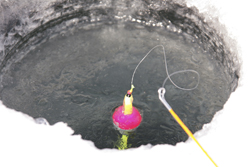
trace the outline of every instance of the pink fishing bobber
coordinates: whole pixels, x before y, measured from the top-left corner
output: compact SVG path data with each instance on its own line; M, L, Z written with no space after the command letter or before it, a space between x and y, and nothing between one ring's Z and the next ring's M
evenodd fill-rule
M131 114L125 115L123 109L124 108L123 105L115 109L115 111L112 117L113 119L114 124L121 129L126 130L131 130L136 128L140 125L142 118L138 110L134 107L131 109L133 109Z
M127 93L124 98L123 105L115 109L115 111L112 116L114 124L119 128L123 130L131 130L136 128L140 125L142 118L139 111L132 105L133 99L132 93L134 86L133 88L133 84L131 89L127 91Z

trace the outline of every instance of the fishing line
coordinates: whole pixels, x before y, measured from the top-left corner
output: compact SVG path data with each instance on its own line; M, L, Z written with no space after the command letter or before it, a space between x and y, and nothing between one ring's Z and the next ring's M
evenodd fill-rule
M158 93L160 101L162 102L164 106L168 109L170 113L175 119L182 128L187 134L188 136L192 138L205 154L216 167L218 166L203 148L199 143L192 133L188 128L182 121L174 111L170 105L169 105L165 99L165 93L166 91L164 87L167 80L169 79L174 86L182 90L192 90L196 89L199 84L200 78L200 76L198 72L194 70L182 70L174 72L169 75L166 57L164 45L157 45L151 49L141 60L136 67L132 75L131 82L131 88L134 87L133 82L134 76L139 66L145 59L154 49L158 47L162 47L163 51L165 65L167 77L164 81L161 88L158 89ZM198 81L196 85L192 88L185 88L181 87L174 83L174 82L171 78L173 75L181 73L185 73L186 72L191 72L197 74L198 78Z
M152 51L158 47L162 47L163 51L164 60L166 73L167 74L167 78L164 81L162 86L163 88L165 84L168 79L169 79L174 86L181 90L193 90L197 88L199 84L199 82L200 76L198 72L194 70L188 70L190 69L184 70L182 70L174 72L169 75L167 63L165 49L163 45L157 45L151 49L141 60L137 65L132 75L131 81L131 85L133 85L133 82L135 74L137 70L140 65ZM184 73L186 72L192 72L196 74L197 74L198 77L198 81L196 85L192 88L185 88L181 87L176 84L175 83L171 78L171 76L176 75L174 74Z

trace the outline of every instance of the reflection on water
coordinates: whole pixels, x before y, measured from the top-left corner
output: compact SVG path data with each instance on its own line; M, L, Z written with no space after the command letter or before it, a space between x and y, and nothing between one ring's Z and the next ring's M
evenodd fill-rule
M231 93L234 81L227 79L232 76L225 74L225 70L215 57L219 57L204 46L204 38L201 44L186 32L189 28L176 30L174 26L164 27L162 21L156 26L141 23L146 19L125 21L109 20L96 22L97 18L91 23L81 22L65 28L65 23L57 22L55 27L49 26L44 30L39 29L37 33L32 35L28 44L20 44L19 50L11 50L6 59L6 63L0 65L3 69L2 78L1 99L6 106L23 112L35 117L44 117L51 124L61 121L65 122L74 129L76 134L81 134L83 139L92 140L98 148L113 148L121 134L113 127L112 117L114 108L122 104L124 95L129 88L132 74L134 69L138 63L149 50L156 45L163 44L166 50L169 73L186 69L192 69L198 71L200 75L200 83L196 90L188 91L179 90L168 81L166 85L166 99L183 121L193 133L202 128L203 124L210 122L215 112L221 109ZM141 124L128 139L128 146L135 147L150 143L154 145L166 143L174 145L178 142L187 140L187 136L159 100L157 91L166 77L162 49L154 50L139 67L134 79L135 88L133 93L134 99L134 106L140 110L143 120ZM197 84L197 75L193 73L184 73L172 76L173 81L182 87L191 88ZM174 16L161 10L157 15L161 18L165 15L167 19L175 21ZM136 17L146 13L141 12Z

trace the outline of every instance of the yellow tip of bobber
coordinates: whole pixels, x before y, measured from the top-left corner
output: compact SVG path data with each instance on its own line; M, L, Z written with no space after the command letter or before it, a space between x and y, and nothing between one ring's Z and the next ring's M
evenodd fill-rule
M130 88L131 94L134 88L135 88L134 85L131 85L131 90Z
M134 87L135 89L134 85L131 85L131 89L127 91L127 94L130 95L132 94Z

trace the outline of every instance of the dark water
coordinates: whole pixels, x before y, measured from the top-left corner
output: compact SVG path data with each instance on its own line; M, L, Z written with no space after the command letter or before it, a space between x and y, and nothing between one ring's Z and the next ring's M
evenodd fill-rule
M236 85L232 73L225 73L227 69L218 58L219 54L211 51L211 46L207 46L204 41L194 40L193 36L184 32L184 29L176 29L170 27L141 24L140 20L121 21L108 19L100 22L95 21L87 23L81 22L65 28L64 22L37 31L26 41L22 42L18 50L10 50L1 66L1 99L6 106L23 112L34 117L44 117L51 124L61 121L65 122L74 129L75 134L81 134L83 139L92 140L98 148L113 148L120 134L114 127L111 117L115 107L121 105L125 94L130 87L131 77L134 69L138 63L149 50L156 45L162 44L165 48L170 73L180 70L189 69L196 70L200 75L200 83L196 90L184 91L176 88L168 81L166 85L166 99L186 125L194 132L201 129L203 125L211 121L215 113L221 109ZM140 111L143 117L143 121L136 131L129 137L128 143L135 147L149 143L153 145L166 143L174 145L178 142L188 139L185 133L159 101L157 91L166 77L162 48L156 48L145 60L138 69L134 79L135 89L133 93L134 97L134 104ZM197 76L192 73L174 75L172 78L180 87L191 88L197 84ZM166 19L172 15L165 13ZM163 11L158 14L164 15Z

